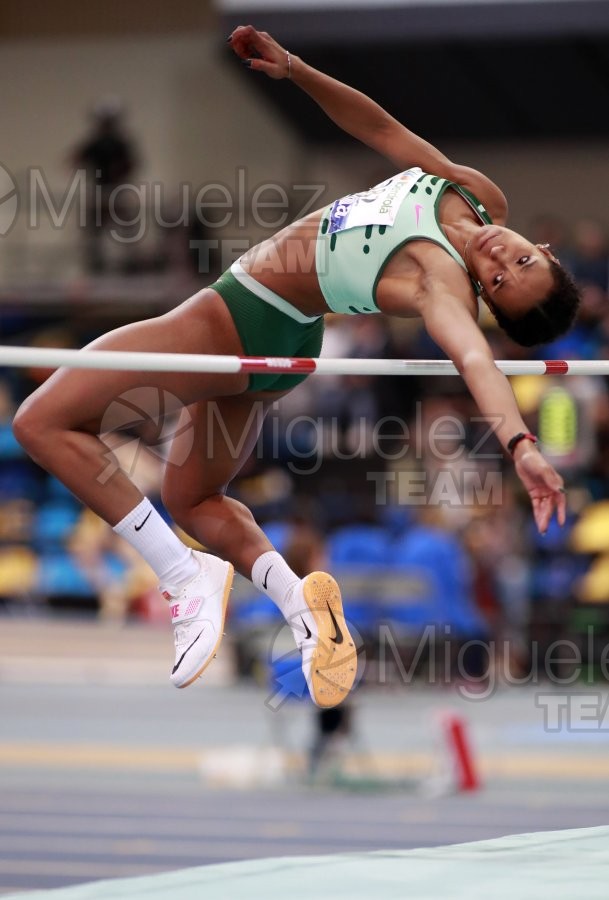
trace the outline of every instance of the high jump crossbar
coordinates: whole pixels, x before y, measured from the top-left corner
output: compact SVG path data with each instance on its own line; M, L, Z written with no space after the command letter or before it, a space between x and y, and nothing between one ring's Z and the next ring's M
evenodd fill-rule
M0 346L0 367L36 367L161 372L236 374L272 373L285 374L367 375L371 376L398 375L441 376L459 375L458 371L452 362L444 360L356 359L227 356L217 355L113 351ZM544 360L496 360L496 367L506 375L609 375L609 360Z

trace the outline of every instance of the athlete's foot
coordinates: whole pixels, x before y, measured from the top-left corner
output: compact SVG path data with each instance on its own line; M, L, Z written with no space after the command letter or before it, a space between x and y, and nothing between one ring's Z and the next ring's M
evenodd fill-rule
M196 680L214 657L222 639L228 598L232 583L234 571L231 564L208 554L197 551L192 551L200 564L200 573L182 587L160 586L161 591L170 604L176 651L175 663L171 675L171 681L178 688L186 687Z
M303 672L313 701L320 707L333 707L345 699L352 687L357 673L357 653L354 640L350 634L344 616L340 591L337 583L329 574L322 572L313 572L299 582L295 588L290 605L294 612L290 619L290 624L302 654Z

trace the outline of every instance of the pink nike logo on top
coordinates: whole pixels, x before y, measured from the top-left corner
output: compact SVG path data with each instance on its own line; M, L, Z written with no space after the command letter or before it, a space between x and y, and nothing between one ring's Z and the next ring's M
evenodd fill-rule
M415 204L415 209L416 223L417 229L419 226L420 215L421 211L425 208L423 206L419 204Z

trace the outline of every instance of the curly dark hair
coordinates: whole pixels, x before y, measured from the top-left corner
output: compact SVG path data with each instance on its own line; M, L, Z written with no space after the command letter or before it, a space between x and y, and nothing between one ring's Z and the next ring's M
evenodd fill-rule
M493 307L492 310L497 322L510 338L521 346L530 347L550 342L568 331L572 325L578 310L580 295L578 288L569 274L559 263L549 260L550 270L553 276L553 283L551 291L539 304L517 319L508 318L504 312Z

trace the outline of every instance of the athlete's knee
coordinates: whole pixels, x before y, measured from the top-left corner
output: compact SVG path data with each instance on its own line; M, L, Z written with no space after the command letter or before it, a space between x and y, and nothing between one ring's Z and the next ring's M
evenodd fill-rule
M188 533L190 533L190 527L196 507L195 504L186 501L170 488L165 482L161 491L161 498L164 506L173 521L181 528Z
M161 498L164 506L171 518L178 526L189 534L193 533L193 528L200 531L205 522L202 507L206 504L213 503L214 500L220 500L224 495L225 488L211 488L207 491L202 492L196 497L184 497L179 490L172 488L171 484L166 481L162 485Z
M44 406L33 396L25 400L18 409L13 420L13 432L17 440L27 452L32 452L47 439L47 419Z
M172 520L183 530L189 533L189 527L193 511L176 501L175 497L169 492L163 489L161 493L161 498L164 506Z

